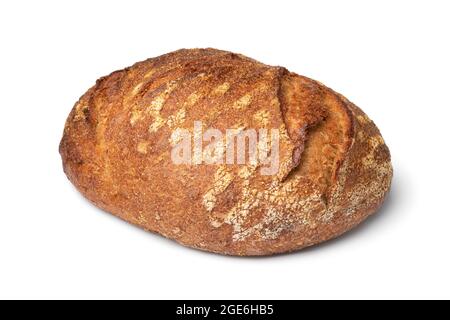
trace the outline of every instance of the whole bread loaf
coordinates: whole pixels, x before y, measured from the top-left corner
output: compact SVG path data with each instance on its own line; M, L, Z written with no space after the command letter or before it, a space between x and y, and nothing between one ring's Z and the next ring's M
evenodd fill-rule
M296 250L334 238L357 225L380 207L390 187L392 174L389 150L374 123L357 107L342 96L318 82L291 72L281 67L272 67L238 54L212 49L191 49L177 51L144 61L99 79L76 103L67 120L60 148L65 173L78 190L95 205L129 222L193 248L229 255L269 255ZM203 158L205 150L193 152L191 163L178 163L172 159L174 147L179 141L175 132L192 132L195 142L195 126L214 128L222 133L231 128L237 134L249 128L279 131L279 167L271 174L262 174L263 162L230 163L223 161L208 163ZM217 148L214 154L219 159L225 148Z

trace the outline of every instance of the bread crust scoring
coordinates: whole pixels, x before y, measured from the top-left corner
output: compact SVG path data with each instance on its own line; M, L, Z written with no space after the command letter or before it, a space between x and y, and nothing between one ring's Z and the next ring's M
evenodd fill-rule
M374 123L357 107L342 96L318 82L290 72L284 68L268 66L241 55L213 49L184 49L138 63L99 79L76 103L67 119L60 148L65 173L78 190L95 205L129 222L194 248L229 255L268 255L296 250L331 239L354 227L379 208L390 188L392 172L389 150ZM219 129L275 128L280 130L280 170L275 176L260 175L257 165L232 165L222 164L176 165L171 161L172 133L176 128L192 129L194 121L200 121L206 126Z

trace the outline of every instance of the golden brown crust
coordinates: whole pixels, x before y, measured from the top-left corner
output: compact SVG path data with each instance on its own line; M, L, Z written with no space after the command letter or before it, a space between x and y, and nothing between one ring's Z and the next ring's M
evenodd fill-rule
M65 172L77 189L97 206L125 220L194 248L230 255L267 255L296 250L333 238L357 225L380 206L389 189L392 175L389 151L375 125L362 111L343 97L316 81L291 73L284 68L267 66L241 55L212 49L181 50L141 62L102 78L80 98L68 117L60 147ZM171 160L171 134L177 127L192 130L195 121L202 121L205 126L220 129L275 128L280 130L280 170L275 176L263 176L253 165L176 165Z

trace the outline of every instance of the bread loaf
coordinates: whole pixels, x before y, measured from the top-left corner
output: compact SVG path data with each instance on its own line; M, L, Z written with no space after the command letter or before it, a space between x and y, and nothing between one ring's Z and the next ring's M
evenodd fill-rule
M297 250L334 238L354 227L379 208L390 187L392 172L389 151L375 124L357 107L342 96L318 82L291 72L281 67L272 67L238 54L212 49L191 49L177 51L144 61L99 79L76 103L67 120L60 148L65 173L78 190L98 207L146 230L160 234L187 246L221 254L246 256L275 254ZM204 132L216 133L207 137Z

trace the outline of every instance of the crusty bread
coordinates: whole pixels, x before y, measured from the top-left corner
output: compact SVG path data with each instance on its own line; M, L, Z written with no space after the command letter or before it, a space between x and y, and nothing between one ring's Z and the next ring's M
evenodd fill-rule
M193 248L229 255L268 255L296 250L336 237L360 223L381 205L390 187L392 172L389 151L375 124L357 107L345 98L318 82L290 72L284 68L268 66L238 54L212 49L181 50L141 62L102 78L80 98L69 115L60 147L64 170L70 180L83 195L99 207L129 222ZM255 164L176 164L171 160L172 134L177 127L192 130L195 121L200 121L206 126L223 130L230 128L277 128L280 132L279 150L280 165L276 175L262 175Z

